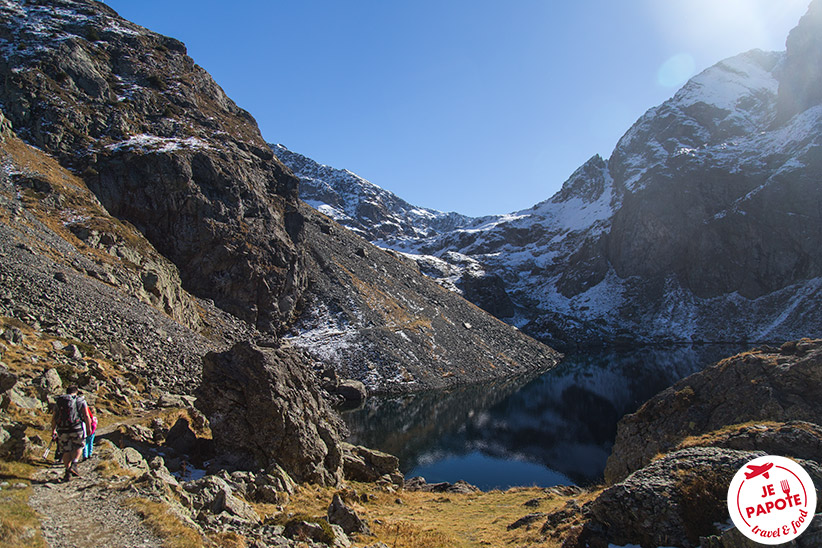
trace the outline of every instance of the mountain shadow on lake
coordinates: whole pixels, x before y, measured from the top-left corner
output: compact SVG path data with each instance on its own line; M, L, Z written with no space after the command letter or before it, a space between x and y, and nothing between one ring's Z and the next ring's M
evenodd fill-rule
M502 488L522 484L523 471L537 465L549 470L551 474L537 475L527 484L564 483L589 484L600 480L616 434L616 425L621 417L634 411L653 395L680 379L740 350L736 347L711 345L660 349L646 348L625 352L605 352L569 356L556 368L534 379L521 378L442 391L385 398L371 398L362 409L343 414L351 433L350 442L377 448L399 456L403 473L410 475L422 474L430 481L454 481L480 475L485 486ZM470 468L481 465L483 470L474 474Z

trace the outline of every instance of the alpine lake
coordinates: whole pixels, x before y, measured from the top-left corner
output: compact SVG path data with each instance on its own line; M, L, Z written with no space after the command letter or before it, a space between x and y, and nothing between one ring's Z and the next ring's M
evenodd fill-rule
M696 345L665 348L642 348L633 350L570 354L555 368L536 377L510 379L437 391L390 397L372 397L360 408L342 413L350 432L347 441L381 450L399 457L401 470L407 477L422 476L430 483L464 480L484 490L501 489L517 486L589 485L602 481L604 467L615 439L618 420L635 411L652 396L679 380L745 348L738 345Z

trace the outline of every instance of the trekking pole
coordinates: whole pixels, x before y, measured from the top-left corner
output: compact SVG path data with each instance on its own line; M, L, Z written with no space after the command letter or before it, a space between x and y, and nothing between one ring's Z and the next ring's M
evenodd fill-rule
M49 444L45 450L43 454L43 460L47 460L51 446L54 444L56 437L52 435L52 438Z

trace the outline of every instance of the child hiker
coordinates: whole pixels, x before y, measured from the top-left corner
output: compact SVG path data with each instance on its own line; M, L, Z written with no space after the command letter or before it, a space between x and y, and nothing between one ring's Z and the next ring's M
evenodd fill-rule
M82 456L84 460L89 459L92 455L96 429L97 428L98 420L93 406L89 405L88 408L88 412L90 419L90 428L87 432Z

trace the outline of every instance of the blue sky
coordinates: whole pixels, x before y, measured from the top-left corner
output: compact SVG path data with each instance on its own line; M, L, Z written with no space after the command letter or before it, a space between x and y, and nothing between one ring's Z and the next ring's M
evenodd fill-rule
M595 153L608 157L619 138L643 112L670 97L686 78L727 57L752 49L783 50L786 36L806 10L810 0L617 0L552 1L420 0L409 2L382 0L224 1L208 0L106 0L107 4L129 20L185 42L193 59L212 74L230 97L255 117L266 140L280 143L325 164L350 170L420 206L475 215L506 213L526 208L550 197L576 168Z

